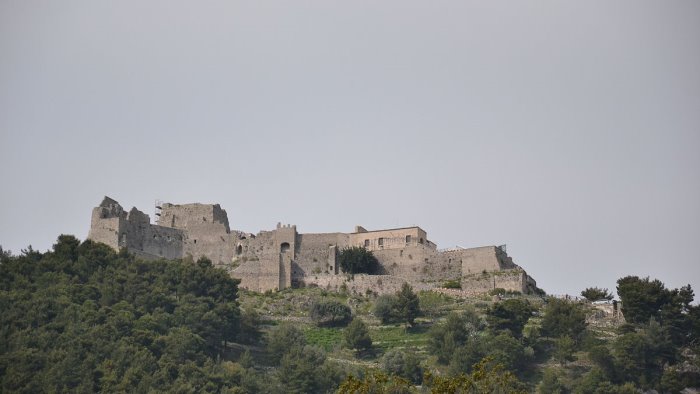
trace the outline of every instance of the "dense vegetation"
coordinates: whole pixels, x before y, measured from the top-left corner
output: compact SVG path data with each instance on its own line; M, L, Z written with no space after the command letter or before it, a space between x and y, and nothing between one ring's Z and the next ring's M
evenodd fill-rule
M238 290L236 281L206 260L142 261L124 251L117 253L103 245L62 235L51 251L42 254L29 248L16 257L0 249L0 392L72 392L125 391L275 393L373 392L377 393L468 392L630 393L650 389L674 393L685 387L700 387L700 313L690 286L669 290L660 281L634 277L620 278L617 289L626 321L589 319L597 313L590 303L501 292L503 299L486 295L464 300L433 292L416 293L407 285L389 295L335 293L317 288L303 288L263 294ZM592 299L610 298L606 289L590 288L583 291Z
M233 341L238 333L239 309L236 302L237 282L205 260L194 262L141 261L126 253L116 253L104 245L86 241L81 244L73 236L60 236L52 252L40 253L29 249L16 258L3 254L0 268L0 387L3 392L77 391L81 392L166 390L198 390L217 391L223 387L237 385L241 377L232 366L215 362L224 353L226 341Z

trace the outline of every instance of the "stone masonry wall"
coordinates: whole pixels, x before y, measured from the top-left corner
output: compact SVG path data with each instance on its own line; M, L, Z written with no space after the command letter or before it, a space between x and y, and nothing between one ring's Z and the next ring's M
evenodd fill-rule
M435 244L428 240L426 232L417 226L376 231L368 231L358 226L355 233L298 234L295 226L278 224L276 229L253 234L230 230L227 214L219 205L193 204L162 204L158 225L150 224L149 216L135 208L127 213L115 200L105 197L101 204L93 210L88 238L104 243L117 250L124 247L144 258L180 258L190 255L194 260L204 256L242 281L240 286L257 291L275 290L307 283L316 283L321 286L338 286L346 280L344 275L340 275L336 260L339 252L349 246L365 246L365 239L381 265L381 275L369 277L356 275L352 284L359 291L383 289L394 291L405 281L420 289L440 287L447 280L461 279L464 291L485 292L497 287L525 292L536 290L536 284L506 253L504 248L492 246L467 249L438 250Z
M195 260L201 257L207 257L216 265L223 265L231 263L234 251L235 238L230 233L229 225L226 213L219 205L193 204L176 205L172 204L163 204L158 222L160 226L186 230L183 239L183 254L192 256Z
M335 260L331 254L336 254L337 250L332 247L337 246L340 250L348 245L348 235L341 233L326 233L324 234L297 234L297 250L295 258L296 266L293 273L295 279L308 275L324 273L334 273L336 269L335 265L329 262Z

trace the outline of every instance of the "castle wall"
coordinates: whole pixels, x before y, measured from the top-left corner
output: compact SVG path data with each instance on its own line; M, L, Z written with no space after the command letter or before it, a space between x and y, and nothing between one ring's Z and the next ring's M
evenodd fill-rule
M92 222L88 236L87 238L97 242L101 242L116 250L120 248L119 244L120 224L120 218L116 217L110 218L100 218L100 213L94 211L100 208L94 208Z
M494 271L501 270L501 265L497 253L497 248L494 246L487 246L485 247L471 248L454 251L455 254L459 255L462 262L462 274L464 276L475 273Z
M227 214L219 205L193 204L162 204L158 225L151 225L149 216L135 208L127 213L115 200L105 197L101 204L93 210L88 238L104 243L115 249L126 247L132 252L144 258L180 258L190 255L194 260L204 256L241 280L241 287L257 291L277 290L306 283L316 283L323 287L336 287L347 281L346 275L338 275L337 256L342 249L351 246L365 247L373 252L380 264L380 275L366 276L356 275L352 284L356 290L363 292L367 290L395 292L404 281L419 289L439 288L447 280L460 279L465 292L485 292L497 287L525 292L536 290L536 283L516 265L503 248L492 246L468 249L437 250L436 245L428 240L426 232L418 227L370 231L358 226L355 233L298 234L294 225L278 225L273 231L262 231L256 235L230 230Z
M348 246L348 234L340 233L325 233L321 234L297 234L297 252L295 258L296 265L294 275L297 278L307 275L323 273L332 273L336 272L335 259L335 253Z
M141 251L146 256L156 256L171 259L181 258L183 255L183 242L184 234L182 230L154 225L150 225L150 217L133 207L123 222L121 231L126 237L126 242L125 246L131 251Z
M95 207L92 211L90 229L88 235L88 239L106 244L116 250L120 250L120 241L124 238L122 228L122 221L126 218L126 214L121 206L115 200L105 197L98 207Z
M478 293L487 292L496 288L500 288L511 291L518 291L524 293L528 293L535 289L534 281L521 269L509 270L472 274L463 277L461 281L462 290L467 292Z
M166 203L161 206L160 215L157 224L161 226L191 230L193 228L206 223L217 223L223 226L226 233L230 232L228 218L225 210L221 209L220 204L202 204L198 203L188 204L174 204Z
M221 209L219 205L193 204L174 205L166 203L162 205L158 226L184 230L182 240L182 255L191 255L194 260L207 256L215 265L223 265L230 264L233 258L235 246L235 237L231 236L228 220L225 210Z
M432 290L434 286L422 283L412 283L404 278L388 275L377 275L357 274L351 278L345 275L331 275L322 274L318 275L312 275L304 279L305 286L314 285L330 291L340 291L344 287L349 293L365 295L370 291L375 294L379 295L388 294L393 294L400 290L404 283L410 283L414 291Z

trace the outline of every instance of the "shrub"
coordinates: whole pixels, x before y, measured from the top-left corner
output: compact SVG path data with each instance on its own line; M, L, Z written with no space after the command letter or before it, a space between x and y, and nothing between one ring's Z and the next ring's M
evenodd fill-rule
M414 353L397 349L392 349L385 354L381 361L382 369L393 375L399 376L407 379L415 384L421 384L423 375L423 370L418 359Z
M374 309L374 314L380 319L383 324L387 324L395 320L395 314L394 310L396 302L396 297L393 295L381 295L376 299Z
M358 246L342 249L338 257L338 262L343 272L351 274L362 273L373 274L377 272L379 265L378 261L371 251Z
M367 327L361 319L355 318L347 327L344 334L345 344L348 348L357 350L358 351L369 349L372 345L372 341Z
M503 288L494 288L487 293L492 296L499 295L504 295L506 294L506 290Z
M348 324L352 318L351 309L346 305L334 300L324 300L315 302L311 305L310 316L316 325L321 326L344 326Z
M453 289L461 289L461 282L458 280L447 280L443 285L444 288Z

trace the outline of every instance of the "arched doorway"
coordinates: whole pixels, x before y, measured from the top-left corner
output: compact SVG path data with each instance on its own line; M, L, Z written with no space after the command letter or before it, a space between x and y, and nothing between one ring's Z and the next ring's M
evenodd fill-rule
M280 253L286 253L290 248L290 244L286 242L285 242L280 245Z

